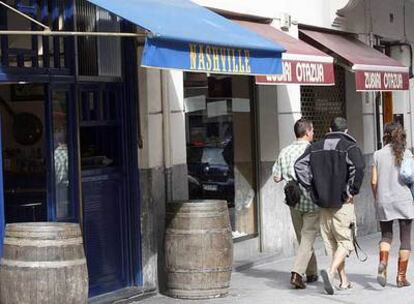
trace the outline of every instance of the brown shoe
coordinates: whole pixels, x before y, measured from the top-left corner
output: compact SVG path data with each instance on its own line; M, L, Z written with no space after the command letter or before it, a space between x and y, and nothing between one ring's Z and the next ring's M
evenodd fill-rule
M293 288L300 289L305 289L306 287L305 282L304 284L303 279L301 275L295 272L292 272L290 283L295 287Z
M388 263L389 251L380 251L379 256L379 260L378 271L377 280L379 284L383 287L385 287L387 282L387 267Z
M408 260L402 261L400 258L398 261L398 272L396 280L397 287L404 287L409 286L411 285L409 281L406 279L406 275L408 264Z
M318 275L314 274L316 275L307 275L306 278L306 282L309 283L313 283L318 281Z

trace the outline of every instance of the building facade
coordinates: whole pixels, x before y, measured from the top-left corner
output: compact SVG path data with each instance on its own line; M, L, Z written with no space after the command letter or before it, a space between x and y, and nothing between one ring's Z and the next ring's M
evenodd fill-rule
M224 72L230 75L275 74L280 73L282 48L189 1L170 3L163 1L121 3L115 4L111 1L71 1L11 1L0 3L1 13L0 93L2 126L3 186L4 198L0 204L3 222L67 221L81 223L89 275L89 295L92 301L111 301L153 291L162 285L162 243L165 203L174 200L188 200L187 165L185 139L176 129L176 124L185 124L183 113L183 81L177 82L176 74L183 79L183 73L162 71L158 68ZM203 28L204 34L190 31L184 32L175 19L170 19L170 10L187 22L187 27ZM215 35L212 24L223 29L222 35ZM182 140L184 153L173 148ZM157 68L137 70L140 64ZM248 228L255 234L255 225L247 224ZM162 124L161 131L156 124L160 117ZM158 13L158 18L148 18ZM243 97L246 91L237 93Z
M142 285L140 238L137 150L128 148L135 143L136 125L137 75L135 57L124 56L130 52L136 52L135 38L125 38L116 37L122 32L135 31L135 26L86 1L63 1L7 1L6 5L0 5L0 20L2 32L0 47L0 91L2 130L2 169L4 199L2 203L2 219L5 223L18 222L55 221L78 222L82 228L89 273L89 295L92 297L126 287ZM48 27L48 32L110 32L115 36L44 35L42 27ZM15 35L8 35L7 31L14 31ZM28 17L42 24L30 21Z
M411 42L414 35L409 16L414 13L414 3L410 1L381 1L381 5L369 5L370 1L319 0L305 6L303 1L278 1L277 5L266 1L232 1L198 0L194 2L253 30L256 24L268 26L298 41L313 46L312 56L332 69L332 74L319 74L320 83L261 84L249 73L248 56L240 54L231 63L213 49L202 51L194 45L189 51L189 64L199 72L173 69L154 69L139 66L146 54L143 37L121 37L123 33L144 33L139 24L109 4L104 9L91 3L104 1L30 1L31 5L16 0L6 2L56 31L115 33L119 35L87 36L0 35L0 93L2 129L5 222L24 221L74 221L82 224L89 271L91 297L118 291L121 298L163 289L165 276L163 271L163 241L166 205L170 202L203 199L225 199L228 203L234 241L235 268L244 267L250 260L291 256L295 253L296 242L288 208L284 202L283 186L273 183L271 170L277 154L294 139L293 123L302 116L313 119L319 138L325 133L330 119L339 115L348 118L351 134L357 138L366 159L367 169L362 190L356 201L359 232L366 235L378 230L369 184L369 165L374 151L380 146L383 122L398 118L408 130L410 148L413 142L412 82L410 78L409 90L388 92L373 91L357 92L356 72L342 56L306 34L306 30L320 32L361 41L369 48L376 48L412 70ZM2 30L37 31L40 26L14 15L12 10L0 6L0 26ZM18 123L19 119L26 121L26 127Z
M335 64L335 86L309 86L296 84L265 86L236 77L221 78L211 74L207 81L181 72L139 70L151 80L142 85L140 102L146 110L140 114L147 123L143 137L155 139L156 147L164 147L155 155L143 148L141 165L146 163L145 171L152 184L147 182L149 196L161 207L169 194L172 201L192 197L191 190L196 197L214 197L214 193L195 194L191 183L185 177L194 172L194 150L198 150L198 162L203 164L203 154L208 160L208 154L221 153L226 144L226 131L231 120L233 131L233 163L228 167L237 166L238 157L250 162L249 173L241 174L244 178L243 184L235 168L232 174L234 193L227 201L235 200L234 206L233 231L235 239L235 266L243 265L243 261L271 256L289 256L295 253L296 242L288 208L284 204L283 185L276 185L271 178L271 168L279 151L294 140L293 125L298 118L305 116L313 120L317 127L318 136L322 136L327 130L327 125L332 117L339 115L347 118L351 134L358 140L366 160L366 175L360 195L356 199L358 226L360 235L372 233L378 230L369 181L372 154L381 145L383 124L391 119L403 119L407 132L411 134L412 79L409 80L409 90L389 92L369 91L357 92L356 74L348 64ZM303 5L303 1L279 1L277 5L264 1L252 2L200 0L196 2L229 18L269 24L297 39L302 39L300 31L308 29L327 30L342 34L350 34L370 48L374 48L408 67L411 75L410 38L412 34L409 18L402 18L413 13L413 3L409 1L392 2L384 1L379 5L368 6L369 1L313 1L311 5ZM145 265L153 278L162 271L155 271L157 260L149 253ZM241 230L237 223L237 216L244 211L246 221L252 223L253 229ZM237 122L242 109L254 112L248 119L243 118L243 128ZM155 221L163 216L163 206L156 213L148 213L148 221ZM167 97L171 106L167 108L170 118L166 121L161 101ZM157 227L160 236L154 238L154 230L148 235L161 246L162 227ZM216 111L209 111L204 102L218 101ZM409 44L392 46L389 53L387 42L405 42ZM237 140L245 150L243 157L238 154ZM172 190L162 194L156 190L161 187ZM163 177L165 159L169 160L166 173ZM242 130L242 140L238 139L238 127ZM338 63L338 55L328 52ZM159 107L150 109L155 99ZM169 132L170 142L165 140L165 132ZM235 101L240 102L235 112L233 106ZM242 208L252 202L253 209ZM200 152L202 145L209 147ZM225 163L224 157L216 162ZM161 86L161 93L154 93ZM224 111L224 99L228 107ZM209 136L207 144L202 140ZM211 143L219 137L219 143ZM247 167L240 166L242 172ZM231 88L232 95L227 94Z

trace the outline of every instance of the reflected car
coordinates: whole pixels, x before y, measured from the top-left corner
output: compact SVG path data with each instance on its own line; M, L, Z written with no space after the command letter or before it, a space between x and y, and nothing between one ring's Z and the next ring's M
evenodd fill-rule
M200 147L188 147L187 152L188 178L189 186L189 193L190 199L224 199L228 201L229 207L234 206L234 178L233 169L231 165L227 163L223 154L225 148L217 147L204 146Z

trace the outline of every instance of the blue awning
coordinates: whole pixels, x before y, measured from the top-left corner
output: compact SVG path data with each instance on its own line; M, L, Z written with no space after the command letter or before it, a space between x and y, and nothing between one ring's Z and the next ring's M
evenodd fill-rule
M90 2L118 16L135 24L148 32L141 64L148 67L178 69L201 72L258 75L280 74L282 72L281 55L284 51L283 47L256 34L207 9L188 0L124 0L120 1L108 0L87 0Z

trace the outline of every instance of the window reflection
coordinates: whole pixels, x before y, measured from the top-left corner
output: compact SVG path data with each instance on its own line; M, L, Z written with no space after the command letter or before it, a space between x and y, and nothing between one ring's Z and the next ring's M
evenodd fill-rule
M185 73L185 101L188 183L190 199L223 199L227 201L234 238L253 235L257 233L256 215L255 170L252 143L252 119L249 83L249 77L237 76L233 77L223 76L215 76L207 77L203 74Z
M53 127L54 149L55 189L56 197L56 217L59 219L71 217L70 202L70 194L69 164L68 141L68 123L67 119L68 111L68 97L66 92L53 92Z

